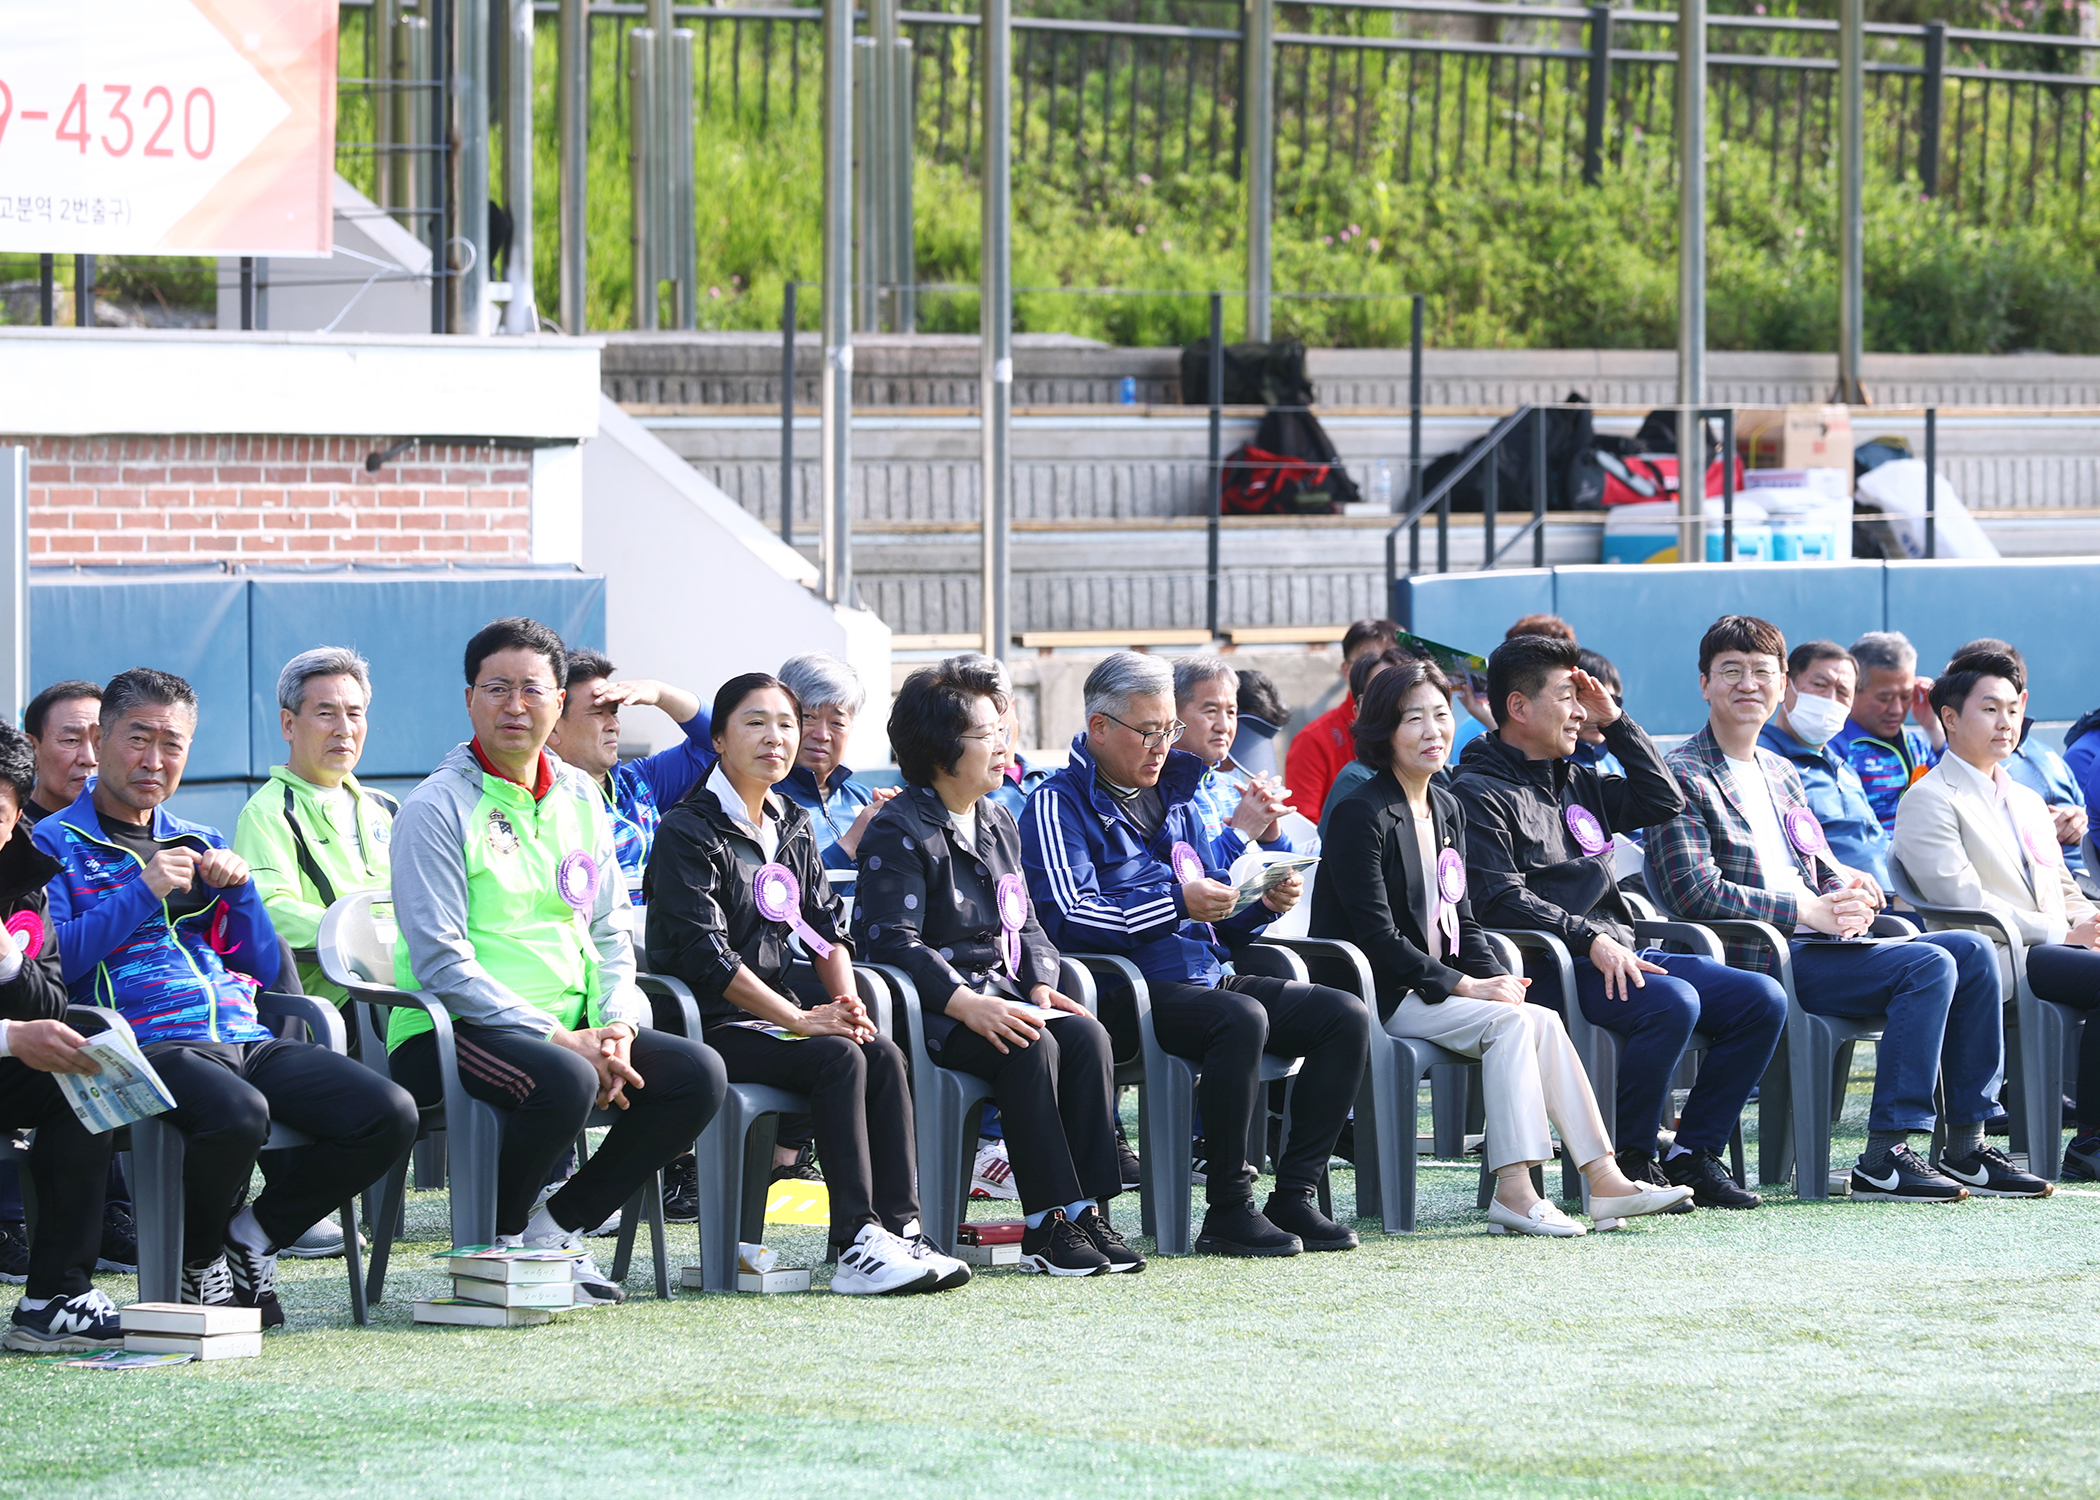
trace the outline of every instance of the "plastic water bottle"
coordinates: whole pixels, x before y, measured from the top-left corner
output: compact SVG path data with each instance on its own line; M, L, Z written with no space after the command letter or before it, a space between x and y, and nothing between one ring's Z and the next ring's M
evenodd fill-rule
M1390 513L1393 508L1393 476L1391 464L1383 458L1377 460L1372 470L1370 500L1375 510L1382 513Z
M1118 391L1118 400L1120 404L1131 405L1137 404L1137 386L1134 377L1126 376L1120 380Z

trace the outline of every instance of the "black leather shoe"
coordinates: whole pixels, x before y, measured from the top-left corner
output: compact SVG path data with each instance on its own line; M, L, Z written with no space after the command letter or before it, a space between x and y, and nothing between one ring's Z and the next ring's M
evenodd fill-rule
M1251 1198L1229 1205L1210 1205L1193 1249L1198 1253L1238 1257L1285 1257L1300 1254L1304 1247L1299 1237L1276 1226L1255 1210Z
M1738 1185L1715 1154L1704 1150L1693 1150L1663 1163L1662 1171L1671 1185L1692 1187L1694 1191L1693 1203L1699 1208L1752 1209L1762 1206L1761 1196Z
M1263 1210L1263 1217L1279 1229L1298 1237L1307 1252L1351 1250L1359 1246L1359 1238L1356 1232L1334 1222L1321 1213L1311 1190L1279 1190L1271 1194Z
M1629 1181L1642 1186L1666 1187L1675 1185L1665 1175L1652 1157L1638 1150L1628 1149L1617 1152L1614 1159L1620 1171ZM1691 1213L1694 1209L1694 1201L1688 1200L1661 1211L1666 1214Z

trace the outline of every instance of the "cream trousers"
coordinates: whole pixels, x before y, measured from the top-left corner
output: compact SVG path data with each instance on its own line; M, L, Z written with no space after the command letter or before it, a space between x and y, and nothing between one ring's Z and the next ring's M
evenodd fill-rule
M1489 1167L1551 1160L1553 1153L1548 1123L1558 1127L1563 1143L1579 1166L1610 1154L1612 1149L1586 1075L1558 1013L1544 1007L1453 997L1432 1005L1412 993L1405 997L1385 1025L1390 1034L1429 1041L1458 1054L1480 1058L1486 1123L1485 1153Z

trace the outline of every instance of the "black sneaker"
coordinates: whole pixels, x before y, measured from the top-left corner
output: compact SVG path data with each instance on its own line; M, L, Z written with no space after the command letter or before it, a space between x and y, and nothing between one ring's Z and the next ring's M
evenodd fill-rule
M22 1352L47 1353L123 1348L124 1340L117 1309L108 1296L97 1288L70 1298L52 1298L41 1308L32 1311L17 1304L6 1333L0 1337L0 1348Z
M1615 1154L1615 1162L1624 1177L1639 1186L1666 1187L1676 1185L1663 1172L1651 1155L1634 1149L1625 1149ZM1695 1199L1682 1202L1660 1211L1665 1214L1682 1214L1694 1211L1696 1194Z
M1351 1250L1359 1246L1357 1233L1332 1221L1319 1211L1313 1190L1279 1189L1271 1194L1262 1211L1263 1217L1278 1229L1296 1236L1307 1252Z
M1967 1187L1935 1171L1907 1145L1889 1150L1873 1160L1862 1159L1851 1171L1849 1180L1850 1194L1853 1198L1922 1203L1951 1203L1969 1197Z
M692 1223L698 1220L697 1163L690 1154L668 1164L663 1173L663 1212L666 1222Z
M2090 1181L2100 1180L2100 1134L2081 1135L2068 1142L2064 1152L2061 1176Z
M1693 1204L1700 1208L1753 1209L1762 1205L1761 1196L1738 1185L1715 1153L1704 1150L1691 1150L1662 1164L1661 1170L1670 1185L1693 1187Z
M815 1182L824 1181L821 1171L815 1164L809 1150L805 1148L794 1162L784 1165L777 1165L772 1169L770 1181L796 1180ZM695 1172L697 1179L697 1166Z
M25 1224L18 1221L0 1221L0 1282L18 1285L26 1283L29 1260L29 1252Z
M1147 1264L1145 1258L1127 1243L1112 1226L1105 1212L1096 1205L1082 1211L1074 1225L1108 1262L1107 1269L1110 1273L1142 1272Z
M1036 1228L1023 1230L1019 1267L1024 1272L1067 1277L1084 1277L1108 1273L1111 1268L1108 1258L1096 1247L1091 1238L1069 1220L1062 1209L1051 1209Z
M225 1258L222 1254L210 1262L197 1265L185 1264L182 1270L177 1300L185 1304L207 1306L234 1305L234 1288L232 1274Z
M1194 1248L1196 1252L1234 1257L1285 1257L1300 1254L1305 1247L1299 1237L1276 1226L1255 1210L1251 1198L1230 1204L1209 1206Z
M2011 1127L2011 1115L2001 1104L1983 1122L1987 1136L2009 1136Z
M1198 1136L1192 1139L1191 1154L1191 1181L1193 1185L1202 1186L1207 1184L1208 1164L1208 1151L1206 1138Z
M230 1272L233 1305L260 1309L261 1325L264 1329L285 1326L285 1315L275 1291L277 1256L250 1250L229 1239L225 1246L224 1262Z
M1937 1165L1940 1173L1965 1187L1972 1196L2042 1198L2053 1195L2055 1184L2041 1177L2016 1168L2005 1154L1986 1144L1971 1156L1959 1159L1943 1156Z
M105 1205L102 1235L96 1266L96 1270L136 1275L138 1260L135 1223L129 1205L111 1202Z
M1122 1190L1126 1192L1137 1192L1141 1190L1142 1182L1141 1160L1127 1143L1119 1139L1117 1144Z

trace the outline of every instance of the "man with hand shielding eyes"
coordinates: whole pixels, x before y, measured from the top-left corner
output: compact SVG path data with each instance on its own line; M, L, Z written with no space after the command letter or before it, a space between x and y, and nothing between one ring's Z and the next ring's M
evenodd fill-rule
M566 653L558 635L538 621L515 617L491 622L469 642L465 655L466 705L474 730L404 802L395 825L392 888L399 934L394 953L396 984L437 995L454 1018L459 1070L467 1092L507 1112L497 1176L498 1242L570 1253L577 1297L603 1303L625 1300L622 1288L599 1272L580 1238L624 1203L649 1175L690 1147L727 1092L722 1060L706 1044L643 1028L649 1010L634 983L633 915L603 794L588 774L546 753L545 745L562 709ZM392 1072L426 1108L443 1094L433 1023L421 1009L395 1008L387 1034ZM570 1149L595 1106L621 1112L596 1152L536 1211L533 1200L555 1163Z
M1301 899L1304 882L1295 873L1237 915L1228 868L1242 846L1209 833L1196 793L1208 765L1172 744L1186 726L1176 720L1174 672L1157 657L1119 651L1096 665L1083 686L1088 728L1073 741L1070 763L1031 794L1021 823L1022 857L1033 905L1052 944L1065 951L1124 955L1144 973L1160 1045L1202 1065L1197 1094L1211 1151L1206 1177L1208 1206L1196 1250L1231 1256L1275 1256L1356 1248L1356 1234L1324 1216L1315 1201L1316 1189L1364 1075L1369 1025L1363 1001L1334 988L1227 971L1230 945L1248 942ZM1263 1051L1304 1059L1290 1102L1274 1192L1257 1212L1246 1143L1262 1089L1258 1072ZM1103 987L1103 1016L1120 1057L1137 1052L1135 1008L1127 989Z

